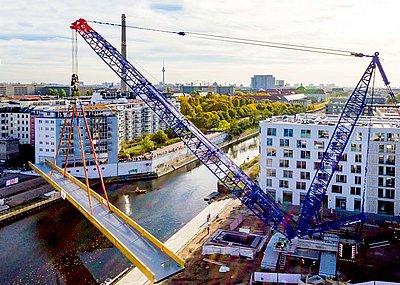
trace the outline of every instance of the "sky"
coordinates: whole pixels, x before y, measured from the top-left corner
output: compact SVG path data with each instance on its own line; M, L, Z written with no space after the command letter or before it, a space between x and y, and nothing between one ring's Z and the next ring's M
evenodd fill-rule
M229 0L176 0L172 1L146 0L84 0L59 1L39 0L3 0L0 21L0 82L19 82L23 83L40 82L69 84L71 74L71 35L70 23L80 18L116 23L120 23L122 13L126 13L127 25L139 26L178 31L187 31L295 44L301 44L342 49L371 54L378 50L384 68L393 88L400 85L400 32L399 1L381 0L341 0L329 1L307 0ZM287 83L320 84L334 83L341 86L355 86L368 65L371 59L326 55L210 41L167 34L127 29L128 60L153 83L162 81L162 65L165 61L166 83L209 83L250 85L250 79L255 74L271 74ZM88 84L120 81L117 77L86 44L82 38L78 38L79 68L78 72L80 80ZM90 25L116 48L120 48L120 28L94 24ZM382 81L377 78L377 86Z

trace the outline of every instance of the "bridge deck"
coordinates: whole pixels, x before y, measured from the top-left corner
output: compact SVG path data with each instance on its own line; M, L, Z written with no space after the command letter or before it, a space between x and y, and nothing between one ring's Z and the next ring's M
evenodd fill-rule
M81 182L68 173L64 178L62 169L56 167L51 178L50 177L52 163L48 161L37 165L29 164L33 169L44 178L59 191L92 223L136 266L153 282L158 282L183 270L184 266L184 261L167 248L159 241L139 225L132 220L111 204L112 212L109 211L104 198L92 190L91 191L93 215L90 214L88 198L85 184Z

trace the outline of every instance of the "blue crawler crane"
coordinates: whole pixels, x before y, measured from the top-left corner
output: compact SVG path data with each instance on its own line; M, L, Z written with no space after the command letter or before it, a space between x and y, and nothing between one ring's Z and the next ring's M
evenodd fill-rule
M131 88L132 92L142 99L175 133L203 164L246 206L265 223L284 234L288 239L309 235L365 220L365 213L332 222L319 222L318 213L329 184L337 168L339 162L359 118L366 103L366 97L374 71L378 67L385 83L392 95L388 80L383 70L377 53L371 56L372 60L363 75L347 102L341 116L329 142L314 177L301 210L301 216L297 222L290 215L285 212L281 206L273 197L266 193L233 162L225 153L207 139L203 133L189 121L115 48L99 34L83 19L80 19L71 24L71 29L76 30L103 61ZM352 52L351 56L363 57L367 55Z

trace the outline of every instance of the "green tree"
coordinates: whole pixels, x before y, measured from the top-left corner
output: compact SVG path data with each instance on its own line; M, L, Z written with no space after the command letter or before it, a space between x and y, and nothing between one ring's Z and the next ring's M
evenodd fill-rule
M245 94L241 91L235 91L234 94L236 96L242 96Z
M66 91L64 89L60 89L60 92L59 97L61 98L65 98L66 96Z
M151 140L159 145L164 144L168 139L168 135L163 131L161 130L151 135Z
M192 117L196 115L195 109L187 102L185 101L181 101L180 108L180 110L183 115Z
M225 120L221 120L219 123L217 130L220 131L226 131L230 129L230 124Z
M142 140L140 143L141 146L145 152L148 152L154 149L155 148L155 144L150 138L150 136L146 135Z
M93 91L94 90L90 89L86 91L86 95L88 96L92 96L93 95Z

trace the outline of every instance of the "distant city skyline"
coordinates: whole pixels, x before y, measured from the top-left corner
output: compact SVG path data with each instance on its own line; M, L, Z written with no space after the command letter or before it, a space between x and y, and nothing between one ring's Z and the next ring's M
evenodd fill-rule
M0 24L0 81L26 83L43 81L68 84L71 76L71 36L70 23L79 18L119 23L122 13L126 14L128 25L150 27L176 31L190 31L262 40L336 48L371 54L377 50L381 53L384 68L394 87L400 86L400 58L397 51L400 41L397 31L400 21L397 13L400 3L389 1L356 1L340 0L328 3L309 0L294 1L214 1L208 0L200 1L113 1L101 2L89 0L83 4L76 0L66 2L38 0L34 4L26 0L21 0L8 3L2 9L2 20ZM369 59L320 55L309 53L215 42L192 38L127 29L128 59L153 83L162 82L162 69L164 59L166 83L202 81L228 83L249 86L251 77L256 74L270 74L291 84L302 83L306 86L311 83L315 85L334 83L339 86L355 86L369 63ZM88 84L119 80L83 40L79 38L79 79ZM116 47L120 47L120 28L91 24L101 35ZM382 86L381 80L377 76L377 85Z

